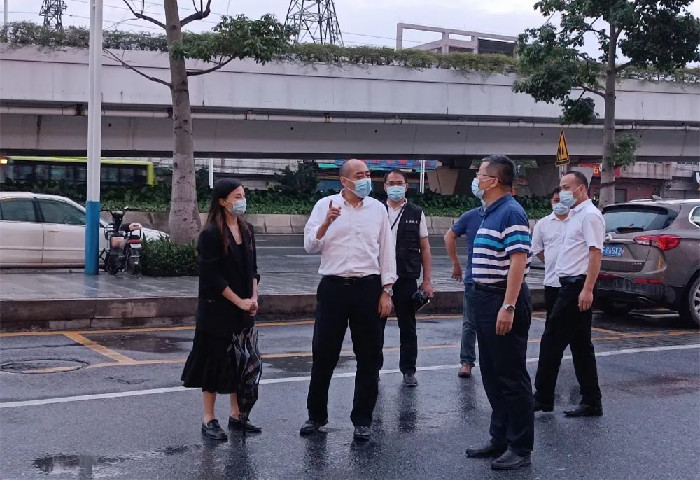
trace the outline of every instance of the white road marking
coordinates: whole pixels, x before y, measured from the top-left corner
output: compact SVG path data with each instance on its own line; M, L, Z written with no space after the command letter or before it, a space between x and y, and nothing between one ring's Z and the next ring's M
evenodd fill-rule
M158 394L184 392L199 392L199 389L192 389L180 386L142 390L82 395L75 396L19 401L4 402L0 403L0 408L13 408L35 406L83 401L122 398ZM595 353L597 358L608 357L630 354L696 349L700 348L700 344L634 348L599 352ZM261 385L267 385L309 381L311 376L299 376L260 380ZM455 369L459 368L459 364L451 364L449 365L439 365L423 367L417 367L417 371L435 371ZM355 372L333 374L333 378L355 378ZM380 373L384 375L401 373L397 368L390 370L381 370ZM526 363L536 363L539 358L528 358ZM573 357L567 355L562 358L567 361Z

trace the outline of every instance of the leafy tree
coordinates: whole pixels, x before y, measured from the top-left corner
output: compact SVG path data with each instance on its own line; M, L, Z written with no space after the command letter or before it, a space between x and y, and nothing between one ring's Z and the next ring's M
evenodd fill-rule
M317 192L318 178L318 173L316 164L311 162L303 162L298 164L297 169L293 170L288 166L279 174L275 175L275 180L279 182L279 190L285 192L294 192L302 194L313 194Z
M169 53L170 80L148 75L125 61L113 51L105 50L106 55L147 79L170 88L172 99L172 115L174 135L173 166L169 228L172 240L177 244L185 244L196 239L201 226L198 212L189 86L189 77L201 75L218 70L233 60L250 57L263 64L288 52L294 30L280 23L272 15L266 15L258 20L250 20L244 16L231 17L223 16L211 33L196 35L183 34L182 28L194 21L201 20L211 15L211 0L191 0L196 10L190 16L180 19L178 9L178 0L164 0L164 21L145 14L145 1L141 0L140 10L135 5L134 0L123 0L136 18L155 24L165 31ZM198 70L187 69L186 59L200 60L212 64L209 68Z
M614 202L614 167L633 163L636 140L627 136L615 137L615 115L616 81L623 76L626 70L651 67L669 75L689 62L700 60L700 21L688 12L687 7L693 0L540 0L533 7L549 18L557 15L561 18L558 28L549 21L539 28L529 29L519 37L518 46L522 76L515 86L515 91L529 93L535 100L551 103L560 100L563 110L561 122L589 124L596 119L592 94L604 98L604 131L600 202L602 207ZM595 38L601 52L597 58L587 54L583 49L586 38ZM618 59L620 52L625 60Z

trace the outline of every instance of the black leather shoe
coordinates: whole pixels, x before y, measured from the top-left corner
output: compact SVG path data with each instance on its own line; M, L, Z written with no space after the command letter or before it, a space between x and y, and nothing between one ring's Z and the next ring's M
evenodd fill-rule
M491 463L491 468L494 470L513 470L528 466L531 464L531 456L529 453L525 455L519 455L509 449L505 453Z
M492 443L487 444L489 445L483 447L471 449L466 449L466 455L470 458L495 458L499 457L505 453L508 447L501 445L496 445Z
M244 424L245 422L245 431L249 433L259 433L263 430L261 428L253 424L249 421L243 422L241 420L237 419L230 415L228 423L228 428L231 430L240 430L240 431L244 430Z
M417 379L416 379L414 374L412 373L407 373L403 375L403 381L406 386L411 387L416 387L418 384Z
M304 423L300 429L300 436L309 436L314 434L320 431L320 428L325 424L318 422L309 419Z
M576 408L572 410L564 411L565 416L570 417L579 417L598 416L602 416L603 414L602 406L594 406L582 404Z
M534 405L534 411L537 412L539 411L544 412L552 412L554 408L553 404L548 404L535 400Z
M202 424L201 430L202 434L208 438L219 441L226 441L227 437L226 433L222 430L219 424L217 419L213 419L206 424Z
M370 427L364 426L355 426L354 432L353 434L353 438L358 441L366 441L370 440L371 435L371 431Z

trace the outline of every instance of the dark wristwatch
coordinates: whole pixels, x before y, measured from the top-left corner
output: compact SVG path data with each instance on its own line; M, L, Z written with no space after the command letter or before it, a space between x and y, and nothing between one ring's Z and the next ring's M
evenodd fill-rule
M509 312L514 312L515 308L515 306L511 304L503 304L501 308Z

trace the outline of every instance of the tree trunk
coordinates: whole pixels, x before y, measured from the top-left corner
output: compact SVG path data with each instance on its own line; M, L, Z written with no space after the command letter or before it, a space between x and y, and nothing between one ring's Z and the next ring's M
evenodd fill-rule
M187 73L184 59L176 59L169 55L171 79L172 111L174 135L173 167L171 193L171 204L169 216L169 226L170 236L173 242L180 245L191 241L195 241L201 228L197 199L191 112ZM164 0L164 6L167 32L168 46L182 41L182 35L177 0Z
M606 68L604 108L604 124L603 155L601 173L601 184L599 202L599 207L602 208L608 205L615 203L615 167L612 158L615 142L615 113L616 91L616 70L615 59L617 38L619 33L611 24L610 31L610 41L608 49L608 60Z

